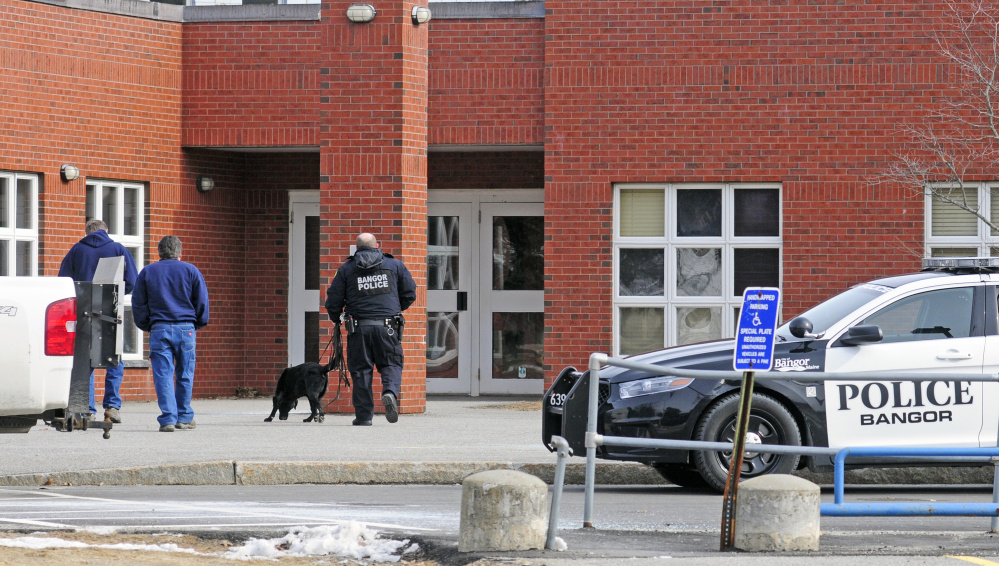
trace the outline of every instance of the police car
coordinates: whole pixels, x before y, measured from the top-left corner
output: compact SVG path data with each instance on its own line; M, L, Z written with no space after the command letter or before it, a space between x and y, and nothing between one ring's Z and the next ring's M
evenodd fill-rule
M789 380L756 380L746 446L756 443L831 447L882 446L996 446L999 422L999 383L975 381L795 381L790 375L798 371L855 372L994 374L999 371L999 258L927 258L920 272L861 283L809 310L776 330L772 371L789 372ZM600 370L598 432L606 436L732 442L741 382L669 377L609 366ZM603 446L596 451L599 458L642 462L652 466L667 480L678 485L724 490L731 453ZM547 447L553 434L567 437L575 454L586 453L578 430L585 429L585 407L569 403L589 373L565 367L544 397L543 440ZM665 349L628 358L636 362L687 369L732 370L734 340L723 340ZM773 473L787 473L806 466L815 471L832 469L831 457L753 453L746 449L741 479ZM864 460L851 460L851 464L864 465Z

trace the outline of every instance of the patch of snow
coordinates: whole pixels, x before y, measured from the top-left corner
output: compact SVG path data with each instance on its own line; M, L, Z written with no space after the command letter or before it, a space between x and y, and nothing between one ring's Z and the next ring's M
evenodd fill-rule
M364 560L376 562L398 562L403 554L414 552L420 548L418 544L409 544L409 540L399 541L378 538L378 533L363 524L353 521L340 525L331 525L312 527L292 527L284 537L272 539L251 539L241 546L230 549L223 557L239 560L248 560L256 558L277 558L285 556L301 556L330 555L357 560Z

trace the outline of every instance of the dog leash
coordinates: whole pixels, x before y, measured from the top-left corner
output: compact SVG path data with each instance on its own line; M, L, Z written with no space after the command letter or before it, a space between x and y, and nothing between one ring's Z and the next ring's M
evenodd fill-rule
M348 389L351 386L343 353L340 322L337 322L330 339L320 356L320 360L332 343L333 349L330 355L330 361L327 366L329 371L338 370L338 385L336 395L331 401L324 406L323 411L336 401L339 398L341 387L344 383Z

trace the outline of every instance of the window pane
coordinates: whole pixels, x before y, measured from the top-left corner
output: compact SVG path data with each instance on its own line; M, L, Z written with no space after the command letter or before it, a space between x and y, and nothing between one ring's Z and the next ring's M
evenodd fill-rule
M978 235L977 226L977 218L974 214L955 205L941 201L938 197L934 196L932 200L931 209L932 213L931 232L932 236L974 236ZM967 201L973 209L977 209L977 189L968 187L965 191Z
M10 191L8 178L0 178L0 228L9 227L9 207Z
M544 290L544 216L496 216L493 220L493 290Z
M123 235L132 236L138 235L138 225L139 220L138 211L138 189L134 187L124 187Z
M101 219L107 224L109 234L120 234L120 227L118 226L117 201L117 191L115 186L103 186L102 201L102 215Z
M459 231L460 225L458 216L429 216L427 234L427 290L457 290L459 286Z
M776 249L738 249L734 249L734 295L741 297L747 287L780 287L779 275L780 263L780 251Z
M303 355L303 359L307 362L319 363L319 358L320 354L319 347L319 323L320 315L316 310L311 312L305 312L304 327L305 337L303 345L304 350Z
M660 189L620 190L620 202L621 210L619 211L620 233L622 237L663 237L665 233L665 191Z
M91 184L87 184L86 189L86 208L85 213L87 222L97 217L96 186Z
M711 236L721 236L722 202L722 191L715 189L682 189L677 191L677 236L682 237Z
M677 315L677 344L681 345L719 339L722 337L721 308L693 307L682 307L676 309Z
M664 312L662 308L621 308L620 313L620 354L624 356L637 354L660 349L664 347Z
M734 191L734 234L738 237L769 236L779 236L779 226L780 212L779 191L775 189L739 189Z
M619 295L624 296L664 296L664 249L620 249L619 279Z
M978 257L978 248L961 248L949 247L947 248L931 248L931 257Z
M136 264L137 269L142 267L142 257L140 253L140 248L133 246L125 246L126 248L132 256L133 259Z
M30 276L34 275L31 268L33 255L32 253L33 247L33 242L27 241L18 241L16 244L16 253L15 257L16 273L17 276Z
M305 220L304 285L306 290L318 290L320 285L320 220L318 215L306 215Z
M9 257L10 241L6 240L0 240L0 276L6 276L10 275L9 270Z
M139 338L138 329L135 327L131 305L125 305L124 312L122 329L123 335L123 354L139 354Z
M990 190L990 213L989 218L993 224L999 225L999 187L992 187ZM999 231L991 228L990 232L992 236L999 235Z
M459 312L427 312L427 327L426 354L427 378L458 378L458 348Z
M923 293L896 302L865 319L861 324L874 324L880 327L884 335L883 343L970 337L973 306L973 289L969 287L964 288L948 289Z
M493 317L493 375L493 379L543 379L543 330L544 314L540 312L494 312Z
M25 179L18 179L16 193L16 222L15 227L19 229L33 229L32 204L33 197L32 190L32 181Z
M721 248L678 248L677 253L677 296L721 296L722 292L721 253Z

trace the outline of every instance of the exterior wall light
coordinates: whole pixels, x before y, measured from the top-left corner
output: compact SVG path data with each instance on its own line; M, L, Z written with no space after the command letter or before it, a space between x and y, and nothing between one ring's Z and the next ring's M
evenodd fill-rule
M412 13L412 24L417 25L422 24L430 21L432 17L431 11L427 7L419 6L414 6Z
M60 174L61 178L63 182L67 182L75 180L79 178L80 174L80 170L76 166L68 164L61 165Z
M356 23L367 23L372 21L375 17L377 12L370 4L353 4L347 9L346 14L349 21Z
M199 192L203 193L207 193L214 189L215 183L211 177L201 175L197 177L196 183L196 187Z

